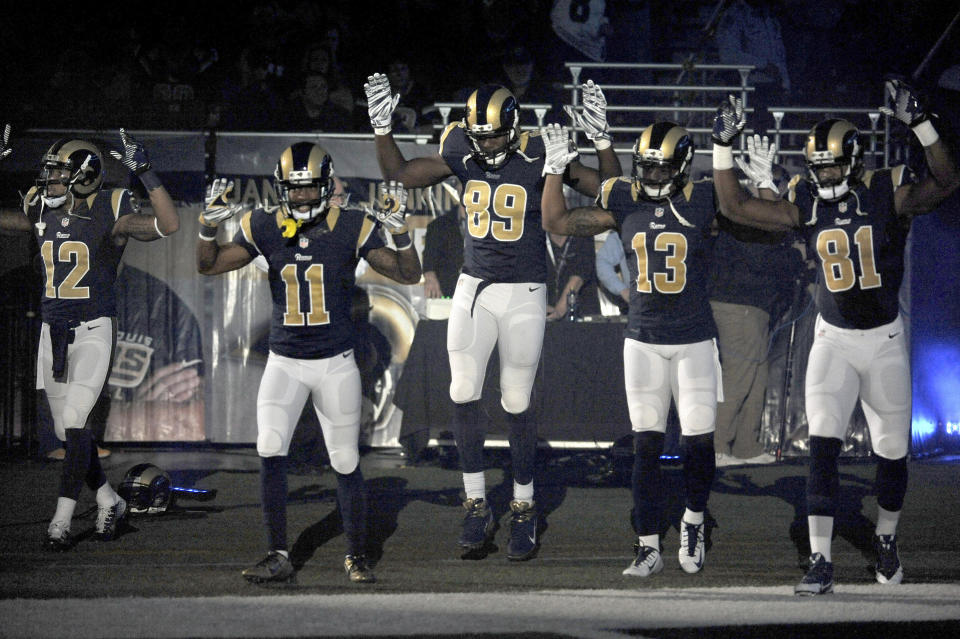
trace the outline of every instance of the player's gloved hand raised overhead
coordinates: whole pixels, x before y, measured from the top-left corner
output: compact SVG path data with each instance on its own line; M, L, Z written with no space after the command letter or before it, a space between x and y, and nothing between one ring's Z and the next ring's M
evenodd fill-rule
M368 107L368 113L373 131L378 135L385 135L391 132L392 125L392 116L400 97L399 93L393 96L387 75L377 73L369 76L364 86Z
M540 129L545 148L545 161L542 175L554 174L563 175L567 165L577 157L578 153L575 149L571 149L570 139L567 129L558 124L551 124Z
M889 96L892 107L882 106L878 109L885 115L896 118L911 128L927 120L928 116L916 90L899 77L895 76L888 76L885 80L885 92Z
M8 122L4 128L2 138L0 141L0 160L2 160L12 153L12 150L8 144L11 131L11 126Z
M114 150L110 151L111 156L122 163L129 170L136 175L140 176L152 168L148 155L144 146L130 135L126 134L125 129L121 128L120 133L123 150L122 154Z
M232 217L247 207L239 203L230 203L227 198L234 188L234 182L225 178L217 178L207 186L205 200L205 208L200 217L201 224L210 227L216 227L224 221Z
M723 146L731 146L733 142L740 134L745 126L745 115L741 99L730 95L717 109L714 120L712 135L713 143Z
M582 113L578 113L572 106L568 105L563 108L572 120L574 125L584 130L585 134L599 151L608 148L611 142L606 114L607 103L602 89L591 80L589 80L581 86L581 102L583 106Z
M778 148L775 143L771 143L768 137L755 134L747 138L747 149L749 157L749 162L745 162L741 157L736 157L736 163L758 189L768 189L775 192L778 190L773 180L772 167L775 162Z
M381 182L378 187L378 196L374 206L374 213L377 220L391 233L396 235L408 232L405 218L408 193L404 188L402 183L392 180L388 182Z

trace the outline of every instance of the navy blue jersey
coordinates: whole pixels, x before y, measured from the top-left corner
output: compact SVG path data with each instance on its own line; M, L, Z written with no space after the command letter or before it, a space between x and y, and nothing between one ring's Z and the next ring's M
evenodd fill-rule
M35 186L26 194L24 209L31 222L44 224L45 228L38 238L44 270L44 288L41 305L42 319L47 322L70 320L88 321L102 316L116 316L115 281L124 246L116 244L111 234L116 222L121 216L139 212L139 205L131 192L124 189L109 189L97 191L76 204L72 213L67 213L65 205L56 210L45 207L38 196L32 207L28 204L36 194Z
M545 149L539 133L521 132L519 149L495 172L484 170L471 156L471 147L462 124L451 124L443 131L438 151L451 170L463 183L462 201L467 215L463 272L484 280L507 283L527 282L545 283L547 275L545 234L542 227L541 198L544 181L542 174L545 157Z
M792 180L787 196L799 209L800 229L806 239L808 254L814 256L819 264L815 297L818 311L827 322L841 328L868 329L889 323L899 315L898 296L904 273L903 255L909 226L909 220L896 216L893 196L895 189L914 177L903 165L891 168L866 172L861 182L839 200L830 202L815 198L797 176Z
M650 200L640 197L631 178L621 177L607 180L602 184L598 199L599 205L612 213L619 227L625 255L630 269L630 301L626 336L643 342L655 344L685 344L698 342L715 337L717 332L709 302L710 268L710 229L715 213L712 182L691 183L669 200Z
M376 231L375 222L361 211L334 208L330 209L325 220L301 228L294 238L282 238L280 225L284 218L281 213L269 214L260 209L244 215L233 241L245 248L251 256L264 255L269 265L268 276L273 304L269 344L270 351L283 356L300 359L316 359L329 357L353 348L353 326L350 315L356 265L368 252L386 246Z

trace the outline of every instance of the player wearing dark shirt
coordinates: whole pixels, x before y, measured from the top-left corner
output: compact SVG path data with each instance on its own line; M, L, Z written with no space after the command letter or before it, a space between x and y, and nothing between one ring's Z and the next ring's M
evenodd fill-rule
M690 574L700 571L704 561L704 512L715 472L713 436L718 399L722 399L716 329L708 299L710 243L709 234L715 211L710 183L689 183L689 173L694 150L688 131L673 122L660 122L645 128L634 147L632 178L618 178L604 181L595 206L567 210L558 176L569 158L566 132L555 125L544 130L549 174L544 192L543 217L546 230L565 235L591 235L610 229L618 229L630 271L631 290L623 353L626 396L635 440L634 451L632 524L638 536L634 559L622 574L647 577L663 570L660 540L662 509L662 481L660 463L671 399L675 400L680 423L686 493L686 506L680 522L681 541L678 556L681 567Z
M545 151L539 133L520 132L518 101L506 87L491 85L476 89L467 100L465 118L443 130L437 155L405 160L391 134L391 115L397 102L385 75L371 75L365 87L380 167L385 177L413 187L431 186L455 174L462 184L461 202L466 212L464 263L454 294L448 327L447 344L451 373L450 396L455 405L453 428L463 472L466 514L458 544L468 554L482 553L494 531L494 516L487 502L483 454L484 438L479 415L479 402L488 360L495 345L499 347L502 404L507 414L514 484L508 559L519 561L532 558L538 549L537 516L534 501L533 473L536 449L536 425L529 401L541 352L546 316L546 243L540 211ZM605 100L599 88L590 81L583 86L584 115L573 114L585 126L598 151L600 172L573 162L564 176L567 183L586 195L595 195L601 179L621 173L606 130Z
M359 440L361 409L361 377L353 354L354 328L350 313L357 261L365 258L377 272L407 285L420 281L420 262L410 240L404 218L406 194L401 184L382 185L377 214L381 224L392 233L397 250L387 248L377 229L377 222L364 211L343 209L330 203L335 190L333 159L320 145L301 141L284 150L276 167L275 182L280 208L272 213L261 209L244 214L232 243L216 243L217 224L237 213L239 205L229 205L224 198L233 185L218 179L211 185L197 246L197 267L201 274L214 275L244 267L260 254L266 259L273 307L267 363L262 376L257 399L257 451L261 458L262 505L269 549L266 558L242 572L246 579L256 583L294 580L296 567L290 561L286 537L287 457L293 432L309 395L320 423L330 460L338 479L337 497L348 547L343 566L351 582L372 582L376 579L366 558L366 495L359 463Z
M141 214L138 201L125 189L101 189L104 172L102 153L92 142L78 139L60 139L52 145L41 160L41 175L24 198L22 212L2 211L0 225L4 230L37 233L44 274L44 286L41 305L42 324L38 355L38 386L47 392L57 437L66 443L57 508L48 527L45 542L48 549L63 550L73 546L69 528L83 483L95 491L98 508L95 537L104 541L113 539L128 507L110 485L102 469L87 418L100 395L110 370L116 338L116 300L114 288L119 261L129 238L152 242L179 229L179 217L170 197L152 169L144 147L121 129L122 152L111 151L111 155L138 176L147 190L155 215ZM0 147L0 159L8 153L9 124Z
M856 126L846 120L830 119L818 123L809 133L803 150L807 169L807 186L794 180L786 198L775 202L753 198L741 188L732 169L731 145L745 124L742 106L733 96L718 109L714 126L714 175L720 205L726 215L735 221L774 231L797 229L807 239L808 253L819 265L815 297L818 313L805 379L805 403L810 435L810 471L807 486L807 507L811 552L809 570L795 589L797 595L817 595L833 592L831 541L839 494L838 457L850 418L858 398L866 416L872 448L877 457L878 514L874 540L877 553L876 580L884 584L899 584L904 576L897 549L897 527L907 487L907 456L911 421L911 385L908 348L897 300L903 273L904 244L912 216L932 211L960 185L960 172L913 90L899 79L889 79L885 87L893 105L880 110L911 126L923 146L929 175L915 183L904 166L865 172L862 161L864 145Z

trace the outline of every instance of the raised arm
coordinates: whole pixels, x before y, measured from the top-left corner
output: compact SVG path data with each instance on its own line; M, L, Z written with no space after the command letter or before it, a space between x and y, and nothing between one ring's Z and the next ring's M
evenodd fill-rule
M113 236L124 242L128 236L141 241L152 241L175 233L179 228L179 216L171 198L152 167L145 147L121 128L120 133L123 150L122 154L114 150L110 151L111 156L119 161L139 178L146 189L154 212L154 216L136 214L121 217L113 228Z
M196 262L198 272L204 275L216 275L241 268L253 260L253 256L243 247L233 242L218 244L216 239L219 225L224 221L243 211L245 207L240 204L232 204L227 201L227 197L234 185L232 181L218 177L208 186L205 201L205 208L200 217L200 229L196 249Z
M396 250L385 247L371 250L364 257L378 273L404 284L417 284L421 279L421 266L418 254L409 235L405 218L408 193L403 184L396 182L380 183L378 190L378 197L374 210L375 218L392 234Z
M894 194L895 209L899 214L912 216L927 213L933 210L955 191L960 183L960 172L951 151L940 138L915 90L899 78L891 77L886 80L885 89L891 100L892 108L884 106L879 108L885 115L894 117L910 127L923 146L928 170L925 178L918 183L902 185Z
M562 176L567 165L576 155L576 151L569 151L569 139L567 131L558 124L553 124L541 129L546 151L546 157L544 168L545 181L541 203L542 213L542 224L545 231L568 236L591 236L606 230L616 228L616 223L611 213L598 207L582 207L571 210L567 209L563 191Z
M439 155L433 157L415 158L409 161L404 158L392 135L392 115L399 99L399 94L392 95L387 75L376 73L369 76L364 88L368 104L368 113L375 136L375 145L378 163L385 180L391 180L403 183L408 188L431 186L450 176L452 172Z
M781 231L796 227L799 222L799 213L795 205L786 200L762 200L751 196L740 184L733 169L734 161L731 146L746 125L741 100L730 95L719 107L715 116L713 131L713 177L720 209L728 218L740 223L762 229ZM762 161L772 166L772 160L769 156L771 149L768 145L761 155L755 144L754 151ZM772 146L772 155L776 155L776 148ZM772 176L768 181L772 187Z
M29 220L23 212L11 209L0 209L0 231L6 232L11 234L31 231L31 226ZM2 138L0 138L0 162L12 153L12 149L9 145L9 139L11 131L11 126L8 122L4 128Z
M580 193L590 196L596 195L602 182L609 178L622 176L622 167L613 148L606 115L607 102L601 88L589 80L581 86L581 103L583 107L582 114L569 105L563 108L571 119L574 126L583 129L586 136L593 144L597 152L599 171L584 166L578 162L572 162L569 166L569 185Z

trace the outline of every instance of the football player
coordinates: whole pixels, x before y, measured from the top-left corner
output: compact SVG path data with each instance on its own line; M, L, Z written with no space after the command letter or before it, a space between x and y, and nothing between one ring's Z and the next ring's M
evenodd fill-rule
M897 526L907 486L907 457L911 419L911 388L908 347L898 306L898 293L904 273L904 247L912 216L933 210L960 185L960 172L913 88L897 78L884 84L894 107L880 110L911 127L924 148L928 176L917 182L904 165L869 171L863 167L864 142L854 124L842 119L825 119L810 130L803 149L806 166L806 185L801 184L802 175L793 179L785 198L774 202L752 198L740 186L734 174L731 145L745 124L741 102L732 97L718 109L714 125L714 176L721 209L734 220L769 230L799 229L819 267L815 296L818 317L806 371L805 402L810 438L810 466L807 487L807 508L811 551L809 569L794 591L799 595L816 595L833 592L831 539L839 492L838 457L851 414L858 398L866 416L872 447L878 461L876 476L878 511L874 540L877 554L875 577L882 584L901 583L903 572L897 550ZM762 155L769 144L761 140L759 147Z
M625 387L634 443L632 526L637 534L634 559L622 574L645 578L664 569L660 536L664 490L660 465L671 399L675 401L680 422L686 501L680 524L679 564L688 574L700 571L704 562L704 515L715 471L713 434L718 400L722 400L716 327L709 302L710 231L715 215L713 188L708 182L689 182L694 145L688 130L672 122L657 122L644 129L634 146L632 176L605 180L593 206L567 210L559 177L571 155L567 150L567 132L554 125L544 130L548 172L543 197L543 223L547 231L568 235L592 235L608 229L618 229L630 270L631 285L628 318L623 350Z
M361 377L353 353L353 324L350 313L356 265L362 257L378 272L403 284L417 284L421 275L419 258L408 233L404 215L406 192L400 184L381 185L376 215L393 236L396 250L387 247L374 218L360 210L342 208L335 203L334 159L320 146L310 142L297 142L283 151L276 165L274 182L280 209L247 211L240 219L240 227L230 243L217 244L218 224L238 213L243 206L226 202L233 183L220 178L211 184L201 222L196 256L199 273L215 275L241 268L260 256L266 259L273 306L268 355L257 398L257 450L261 460L262 505L269 550L265 558L241 574L254 583L293 581L296 572L288 554L286 534L287 457L293 431L309 395L320 423L331 464L338 478L337 497L348 547L343 566L351 582L375 582L375 576L366 559L366 498L358 451L361 409Z
M41 173L23 200L22 211L4 210L0 216L0 227L6 230L37 233L45 284L41 302L42 323L38 354L38 386L47 392L57 437L66 444L57 505L43 542L52 551L72 548L71 521L83 483L96 492L97 513L95 539L114 540L119 525L127 513L127 505L106 480L87 419L102 390L110 371L116 337L116 303L114 286L121 257L129 238L147 242L162 238L179 230L179 218L176 208L152 167L144 146L120 128L122 150L110 154L140 179L147 191L154 214L141 213L139 201L126 189L101 189L104 176L104 158L95 144L79 139L58 139L41 158ZM8 153L9 124L5 129L1 158Z
M514 95L503 86L481 86L468 97L464 120L448 125L442 133L437 155L405 160L391 133L391 115L397 101L384 74L373 74L364 86L381 170L386 179L399 180L409 187L428 187L455 175L462 183L462 201L467 217L463 268L455 289L446 340L451 372L450 396L455 405L453 428L463 474L466 512L458 545L472 556L484 548L494 532L494 517L487 501L483 457L484 436L479 415L479 402L488 360L495 345L499 348L501 403L508 417L513 483L511 531L507 559L519 561L533 558L538 546L533 480L536 449L536 426L530 399L541 351L546 319L546 238L541 224L540 203L543 184L544 146L540 135L519 130L519 106ZM607 177L621 173L607 130L606 102L601 89L591 81L582 86L583 112L571 113L596 145L601 176ZM563 179L582 194L595 195L601 181L597 171L573 161Z

